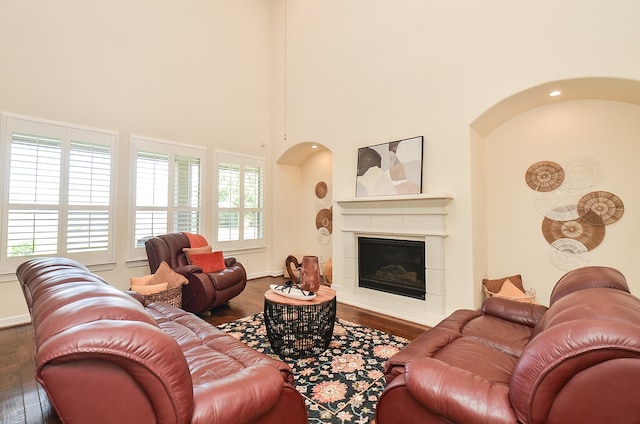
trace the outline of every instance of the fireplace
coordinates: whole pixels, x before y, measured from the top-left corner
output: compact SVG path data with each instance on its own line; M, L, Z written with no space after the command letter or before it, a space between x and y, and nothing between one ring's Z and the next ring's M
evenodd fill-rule
M339 301L348 304L421 324L432 326L439 322L446 316L445 289L445 249L447 205L453 199L449 193L400 196L386 196L349 198L336 200L334 206L334 252L338 254L333 257L333 287L338 291ZM395 253L399 245L393 245L385 260L390 262L382 264L380 258L373 262L376 268L368 271L366 261L372 255L360 253L360 238L375 241L382 239L385 244L397 239L402 244L408 241L421 243L420 264ZM409 273L403 280L413 281L413 273L421 285L406 284L400 289L395 282L382 278L366 278L370 274L383 276L396 270L404 274L403 269ZM416 248L412 243L408 243L411 249ZM373 249L383 249L377 245Z
M358 237L358 283L359 287L371 289L398 295L425 300L425 245L424 241L363 237Z

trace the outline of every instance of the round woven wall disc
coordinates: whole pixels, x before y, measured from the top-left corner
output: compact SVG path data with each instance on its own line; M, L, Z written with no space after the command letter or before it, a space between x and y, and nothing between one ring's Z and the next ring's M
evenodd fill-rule
M315 189L315 194L317 198L322 199L325 197L328 191L328 188L326 183L321 181L316 184Z
M331 233L332 231L332 209L321 209L316 216L316 229L325 228Z
M577 240L566 238L554 241L551 245L548 255L550 262L558 268L565 270L571 270L582 267L588 264L590 257L589 253L585 246Z
M614 194L604 191L595 191L585 195L578 201L578 211L583 219L594 225L608 225L613 223L620 219L624 212L624 205L620 198ZM591 210L599 219L594 219L594 214L588 214Z
M544 192L548 192L554 190L560 186L563 182L565 174L561 165L551 161L540 161L530 166L525 173L525 180L528 186L535 191Z
M322 245L326 245L330 242L331 238L331 234L330 234L328 229L323 227L322 227L317 230L318 232L317 236L318 238L318 242Z
M550 219L561 221L567 221L579 218L580 216L577 205L584 193L566 189L561 187L551 192L541 193L537 193L534 198L534 206L541 214Z
M322 209L328 209L332 206L332 202L330 198L330 196L324 196L326 197L322 199L316 198L315 201L315 210L318 211Z
M588 189L600 181L603 175L603 171L597 159L591 156L585 155L577 155L565 159L561 164L564 170L565 175L563 185L568 188L575 189Z
M568 238L576 240L582 243L589 251L595 248L603 241L605 234L605 225L594 225L581 217L575 220L561 222L545 218L542 223L542 232L547 242L551 244L559 239ZM590 221L595 221L600 218L596 215L595 217L590 217ZM588 213L595 215L592 211Z

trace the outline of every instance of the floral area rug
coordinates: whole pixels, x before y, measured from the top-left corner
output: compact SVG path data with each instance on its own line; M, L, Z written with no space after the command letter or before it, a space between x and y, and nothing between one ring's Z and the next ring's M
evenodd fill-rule
M267 336L262 313L217 326L232 335L252 348L289 364L294 372L296 389L303 395L308 411L309 423L353 423L362 424L371 422L374 418L377 399L384 388L383 367L386 360L401 349L409 342L405 339L343 320L336 319L333 336L328 349L320 355L308 358L296 359L277 356L271 348Z

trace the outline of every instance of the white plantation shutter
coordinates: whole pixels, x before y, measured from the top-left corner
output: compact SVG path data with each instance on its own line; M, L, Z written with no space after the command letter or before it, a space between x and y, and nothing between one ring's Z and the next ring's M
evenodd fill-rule
M243 233L245 240L254 240L263 239L263 168L259 166L246 166L244 169L244 204L245 224Z
M3 265L10 266L23 261L29 256L48 255L68 256L88 264L105 263L113 260L113 249L111 223L113 214L112 195L112 159L116 138L115 133L81 129L65 125L3 115L5 126L3 140L8 147L6 165L8 169L8 179L3 184L3 191L9 195L3 196L3 235L2 239Z
M144 248L144 240L150 236L167 233L167 212L169 159L167 154L160 154L152 152L138 151L136 162L136 193L135 232L136 248Z
M240 185L241 169L240 164L225 162L218 162L218 225L217 238L218 242L229 241L236 241L240 240Z
M221 248L251 248L264 247L264 160L257 158L218 152L217 157L218 191L217 214L217 241Z
M174 189L174 205L175 209L174 220L174 228L179 231L184 231L197 234L201 232L200 205L201 207L201 158L182 156L175 156Z
M103 145L72 141L70 151L68 190L67 246L67 252L73 252L107 250L109 246L111 175L111 147Z
M144 242L148 237L171 232L183 232L202 233L202 165L205 155L205 150L134 137L133 142L136 157L135 164L136 181L134 199L134 213L135 217L131 258L147 257L144 251Z
M7 257L54 254L58 252L58 213L60 197L61 139L15 132L11 136L11 141L9 173L9 207L7 225Z

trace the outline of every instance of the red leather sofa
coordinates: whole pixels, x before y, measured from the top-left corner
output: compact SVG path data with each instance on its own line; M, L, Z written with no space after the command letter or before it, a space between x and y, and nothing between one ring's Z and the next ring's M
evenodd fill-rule
M485 300L480 310L459 310L417 338L388 360L385 369L387 385L377 404L376 424L403 423L540 423L553 424L582 423L640 423L640 299L631 295L624 276L613 268L590 266L569 272L558 281L550 297L550 307L492 297Z
M164 260L176 272L182 274L189 280L189 284L184 285L182 291L182 306L185 310L196 313L201 313L225 303L242 292L246 286L247 280L246 272L242 264L232 257L225 257L226 269L210 273L203 273L200 267L189 264L183 248L190 248L189 238L184 234L180 232L150 237L145 243L150 269L153 274Z
M307 423L307 412L303 398L294 388L292 371L288 365L254 350L192 314L164 303L144 304L143 298L133 292L129 294L118 290L77 262L62 258L40 258L27 261L18 267L17 272L31 315L35 333L36 378L46 391L62 422L99 424L126 423L146 424L200 423Z

